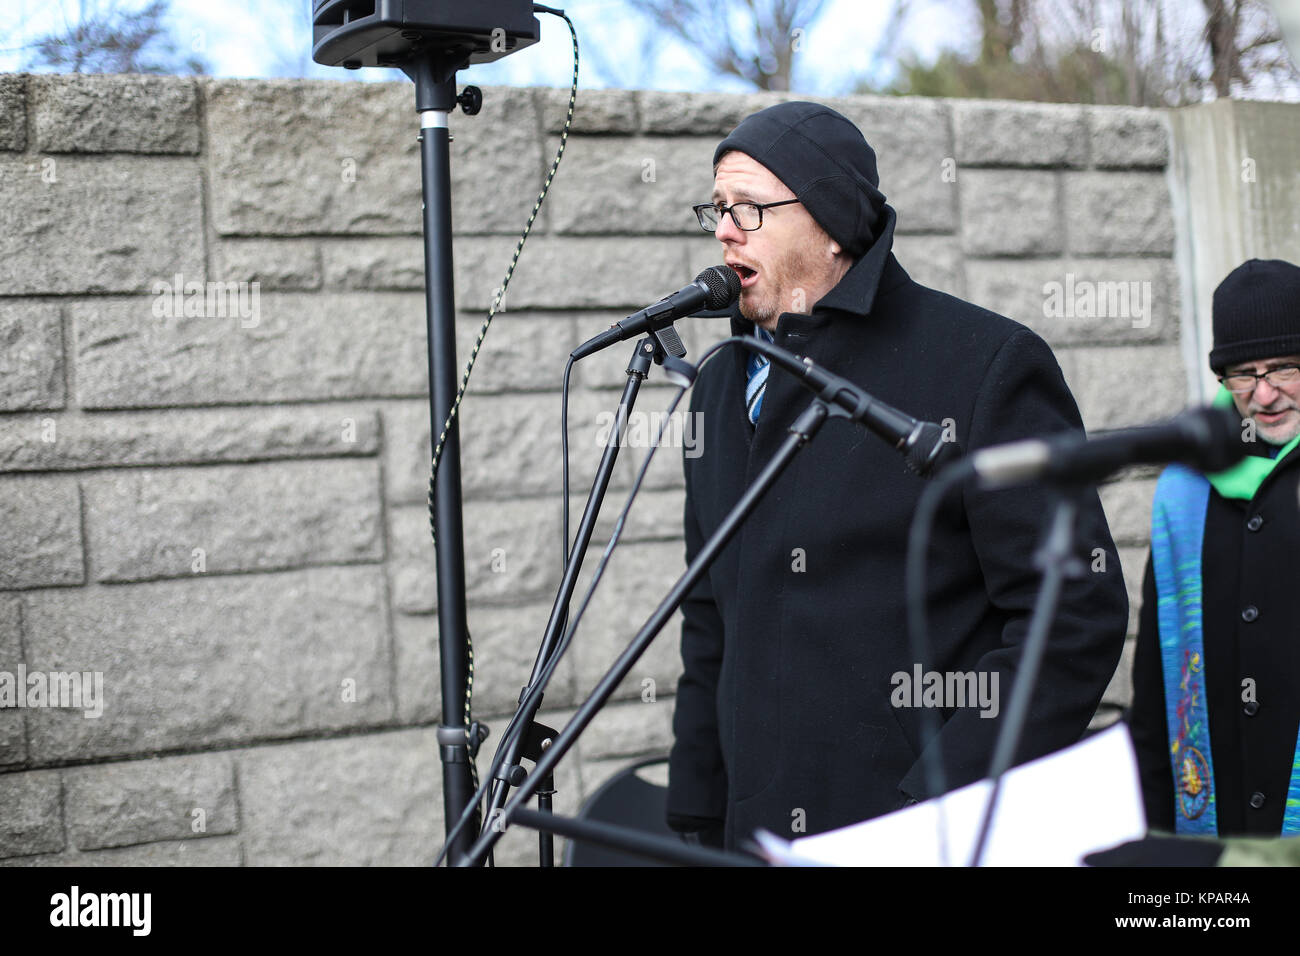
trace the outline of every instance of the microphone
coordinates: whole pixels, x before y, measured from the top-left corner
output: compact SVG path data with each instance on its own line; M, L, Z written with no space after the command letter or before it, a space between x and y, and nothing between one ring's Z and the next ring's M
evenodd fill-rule
M590 339L571 352L571 360L579 360L618 342L666 327L677 319L698 311L723 309L734 302L741 291L740 278L733 269L724 265L711 267L701 272L691 283L656 303L631 315Z
M1007 443L976 451L969 460L984 489L1003 487L1038 479L1061 484L1093 484L1126 465L1181 463L1209 473L1221 471L1245 457L1247 450L1241 434L1241 421L1235 409L1207 407L1187 411L1162 424L1122 430L1093 439L1077 434Z
M918 420L874 398L855 384L816 365L808 358L800 359L783 348L756 338L746 336L738 340L747 348L765 355L775 365L789 372L825 401L837 407L850 419L864 426L889 442L904 455L910 467L920 476L926 477L939 465L960 454L960 447L956 441L945 441L942 427L934 423Z

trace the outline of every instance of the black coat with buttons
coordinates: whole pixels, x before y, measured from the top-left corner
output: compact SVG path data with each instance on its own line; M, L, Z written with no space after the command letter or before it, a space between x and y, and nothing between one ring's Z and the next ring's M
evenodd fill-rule
M1204 668L1219 834L1277 836L1281 829L1300 720L1300 652L1296 547L1300 539L1300 507L1297 503L1300 448L1277 465L1251 501L1225 498L1210 489L1202 551L1202 621ZM1147 562L1133 675L1134 691L1130 720L1140 768L1149 827L1168 831L1175 830L1176 797L1170 759L1159 643L1156 588L1151 560ZM1256 453L1267 453L1267 447L1257 442Z
M848 421L833 419L800 451L683 605L681 644L684 667L676 695L668 809L670 823L682 831L725 822L725 843L732 847L759 826L787 837L820 832L886 813L931 795L920 756L927 745L921 709L892 706L893 674L914 671L905 628L904 573L908 528L925 484L887 442ZM949 424L965 449L1082 428L1079 413L1052 353L1036 334L1016 322L913 282L891 253L893 210L881 237L808 315L783 314L775 334L776 343L854 381L881 400L918 418ZM972 706L942 709L940 739L950 788L985 776L1008 703L1040 577L1033 561L1049 508L1049 491L1031 486L1009 490L956 492L938 517L927 559L932 659L925 670L998 673L1000 713L991 719ZM1018 758L1029 759L1069 745L1081 738L1120 659L1127 619L1127 599L1117 555L1094 490L1084 494L1077 545L1088 571L1066 585ZM791 377L773 368L756 429L745 416L746 352L732 347L703 368L691 395L702 453L685 459L687 560L691 560L781 443L812 397ZM733 315L732 332L752 335L753 324Z

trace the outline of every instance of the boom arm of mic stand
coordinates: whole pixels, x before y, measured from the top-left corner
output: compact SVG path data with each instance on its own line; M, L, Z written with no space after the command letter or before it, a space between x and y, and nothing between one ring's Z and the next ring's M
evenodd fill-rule
M663 627L684 601L686 596L737 532L745 519L803 446L812 439L828 417L848 417L842 411L832 408L818 398L790 426L790 433L773 457L702 548L690 566L642 627L629 646L619 657L543 755L531 774L520 786L513 800L502 809L500 829L488 826L458 865L477 865L484 859L510 821L512 814L535 792L542 781L555 767L611 696Z

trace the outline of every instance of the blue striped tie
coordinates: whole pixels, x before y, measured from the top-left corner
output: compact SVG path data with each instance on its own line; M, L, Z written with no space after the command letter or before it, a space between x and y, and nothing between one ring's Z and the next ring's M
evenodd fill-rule
M760 412L765 392L769 368L769 360L761 354L750 352L747 365L748 381L746 389L746 408L751 424L756 425ZM770 343L774 341L773 336L761 327L755 326L755 335Z

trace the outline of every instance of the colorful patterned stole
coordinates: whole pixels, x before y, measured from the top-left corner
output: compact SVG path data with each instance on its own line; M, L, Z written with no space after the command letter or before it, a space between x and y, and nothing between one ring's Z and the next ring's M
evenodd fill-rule
M1176 831L1180 834L1218 835L1217 809L1205 686L1202 629L1202 547L1211 483L1205 476L1177 464L1164 470L1157 484L1153 506L1151 550L1158 597L1158 622L1170 760L1176 798ZM1288 836L1300 834L1300 744L1297 740L1281 835Z

